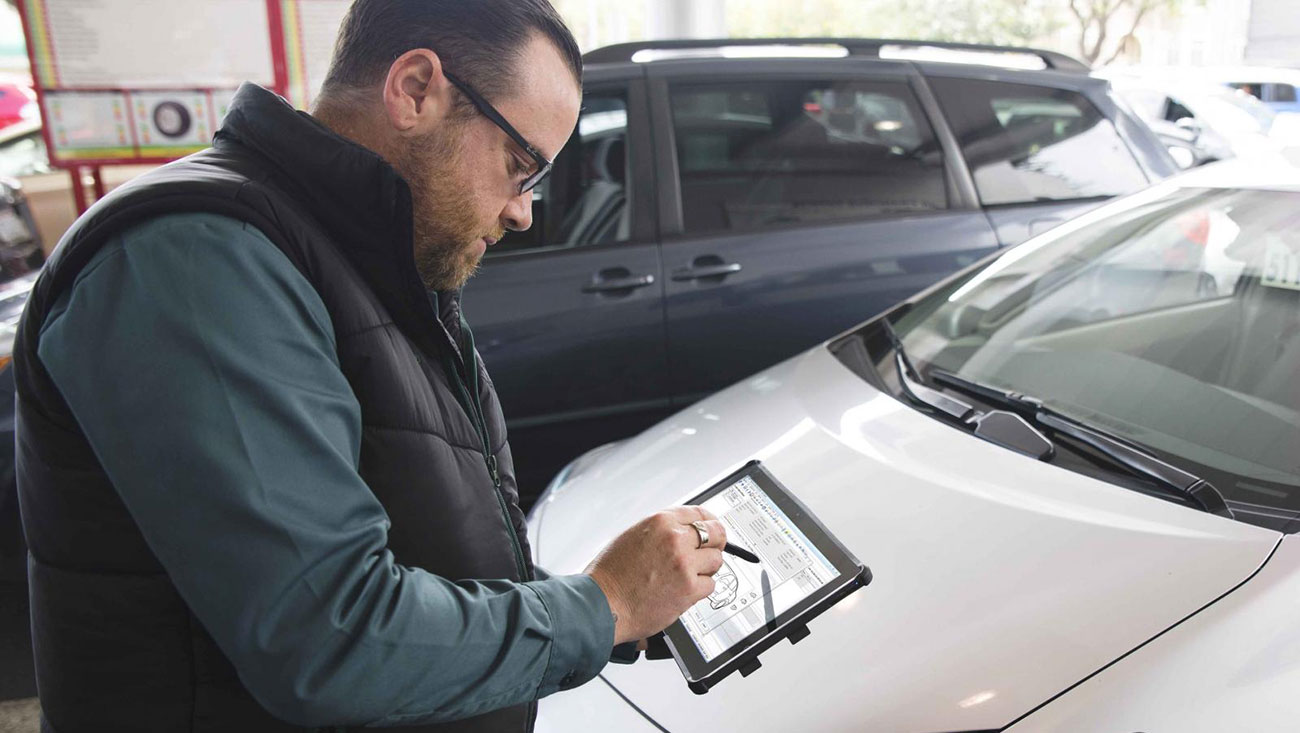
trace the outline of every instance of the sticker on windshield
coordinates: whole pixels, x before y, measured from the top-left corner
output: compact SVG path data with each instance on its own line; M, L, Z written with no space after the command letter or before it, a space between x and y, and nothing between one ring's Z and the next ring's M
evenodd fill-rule
M1267 243L1265 250L1265 258L1261 283L1265 286L1270 287L1300 290L1300 252L1283 241L1273 240Z

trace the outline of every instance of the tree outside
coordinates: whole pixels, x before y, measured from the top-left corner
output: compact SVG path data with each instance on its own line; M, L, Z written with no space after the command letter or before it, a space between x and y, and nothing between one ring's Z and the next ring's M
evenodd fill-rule
M1186 7L1203 4L1205 0L726 0L726 37L862 36L1013 45L1033 45L1067 53L1100 66L1116 59L1133 46L1134 35L1153 20L1175 16ZM584 49L647 37L648 8L660 0L552 0L573 28Z

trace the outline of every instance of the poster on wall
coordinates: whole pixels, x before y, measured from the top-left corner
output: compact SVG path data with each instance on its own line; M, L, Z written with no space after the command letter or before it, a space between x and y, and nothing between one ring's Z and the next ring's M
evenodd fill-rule
M27 20L35 34L36 60L33 73L43 88L100 88L143 89L177 87L236 87L246 79L269 86L275 83L266 0L25 0Z
M36 89L41 103L46 141L52 164L63 167L131 163L162 163L208 147L239 85L248 80L278 92L298 108L307 109L318 92L326 74L336 34L351 0L19 0Z
M147 157L166 157L182 155L209 145L218 123L211 92L195 90L187 92L136 92L131 97L137 146L141 154Z
M351 0L278 0L281 2L288 77L290 81L287 97L298 109L308 109L317 96L327 74L335 40Z
M136 153L131 124L129 103L125 94L115 91L93 92L52 91L44 95L44 124L53 144L52 149L60 151L61 157L71 160L123 160L135 157Z

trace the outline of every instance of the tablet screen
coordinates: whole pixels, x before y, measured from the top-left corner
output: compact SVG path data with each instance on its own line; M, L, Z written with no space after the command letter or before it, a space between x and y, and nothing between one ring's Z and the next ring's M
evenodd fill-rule
M750 475L743 475L732 484L700 504L719 517L726 527L728 541L757 555L762 563L754 564L724 553L724 565L714 577L716 588L713 594L691 607L679 620L707 663L835 579L840 573Z

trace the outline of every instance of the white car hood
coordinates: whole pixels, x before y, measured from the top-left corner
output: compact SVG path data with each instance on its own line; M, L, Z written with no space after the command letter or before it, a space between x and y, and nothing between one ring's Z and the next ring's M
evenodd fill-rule
M631 523L666 506L680 503L751 459L758 458L823 521L874 574L873 582L810 624L811 636L794 646L781 643L762 655L763 667L747 679L734 674L703 697L691 693L671 660L608 666L602 674L626 697L669 731L772 730L964 731L1002 727L1220 596L1252 574L1278 542L1280 534L1155 499L1021 456L931 419L868 385L820 347L779 365L696 405L579 467L543 499L532 519L538 563L554 573L579 573L602 546Z

